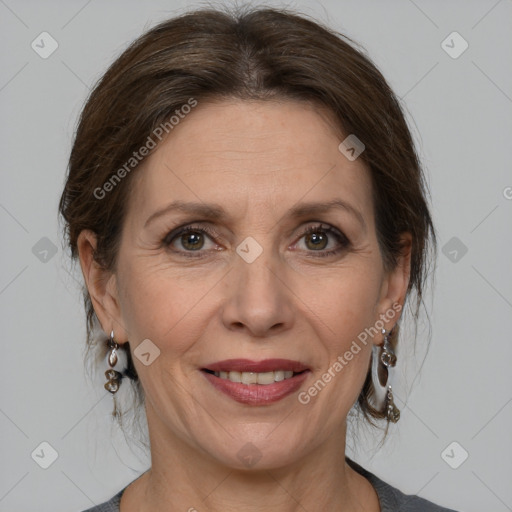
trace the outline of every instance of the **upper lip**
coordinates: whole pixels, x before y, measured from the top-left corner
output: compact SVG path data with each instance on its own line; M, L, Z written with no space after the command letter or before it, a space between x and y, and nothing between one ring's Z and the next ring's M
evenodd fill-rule
M246 359L230 359L216 362L206 365L203 369L214 371L222 371L227 372L232 371L261 373L281 370L288 371L292 371L296 373L308 370L307 366L300 362L287 359L267 359L259 361L255 361Z

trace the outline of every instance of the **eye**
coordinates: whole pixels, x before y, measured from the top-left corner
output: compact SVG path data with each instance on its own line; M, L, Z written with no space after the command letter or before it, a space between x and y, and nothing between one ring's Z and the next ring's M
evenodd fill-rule
M204 247L208 240L214 245L209 250L218 250L218 246L212 241L220 236L212 229L206 226L198 226L191 225L179 228L172 231L164 238L163 243L168 246L175 252L181 254L186 257L193 257L198 258L203 256L208 247ZM313 257L325 257L335 255L346 249L350 246L350 242L346 236L340 231L330 226L319 224L317 225L308 227L301 235L300 240L304 239L305 251L311 253L316 253ZM331 239L335 244L332 248ZM330 249L326 250L330 244ZM181 245L181 248L176 246Z
M303 233L300 240L304 239L304 243L308 252L318 252L313 256L318 257L322 257L331 256L340 252L349 247L350 242L344 234L331 226L324 226L321 224L308 227ZM325 250L328 246L331 239L338 243L328 250Z
M167 235L163 241L165 245L173 247L175 251L190 257L197 257L201 255L185 254L188 253L201 251L204 248L206 239L210 239L210 241L218 235L211 229L205 226L204 227L192 226L187 226L173 231ZM176 249L176 244L181 245L181 249L179 248Z

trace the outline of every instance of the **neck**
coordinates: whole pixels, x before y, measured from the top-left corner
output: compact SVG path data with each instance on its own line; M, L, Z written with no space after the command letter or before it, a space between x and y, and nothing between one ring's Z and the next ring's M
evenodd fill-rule
M370 483L345 462L345 449L346 427L326 442L317 446L301 459L286 466L268 468L239 470L221 464L215 459L180 439L158 430L162 426L147 403L148 425L153 425L150 436L152 467L126 489L121 502L121 512L136 510L142 512L179 511L198 512L205 510L212 512L261 512L271 510L277 512L303 512L307 510L334 510L342 512L379 512L378 496Z

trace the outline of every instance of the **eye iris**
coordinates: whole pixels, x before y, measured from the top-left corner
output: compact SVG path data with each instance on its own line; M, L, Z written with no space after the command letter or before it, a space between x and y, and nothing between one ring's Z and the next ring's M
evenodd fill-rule
M327 242L327 238L324 233L311 233L307 235L306 236L306 244L310 244L308 243L310 242L314 243L313 248L318 249L318 248L322 249L325 248L326 242ZM322 247L319 245L323 243Z
M182 235L181 239L184 247L190 249L201 249L204 244L204 240L202 234L198 233L187 233Z
M180 238L183 247L189 250L200 250L204 245L204 237L203 233L196 231L187 231L188 232L182 233ZM308 248L319 249L321 250L325 248L328 242L328 238L327 234L321 230L311 231L305 234L306 244Z

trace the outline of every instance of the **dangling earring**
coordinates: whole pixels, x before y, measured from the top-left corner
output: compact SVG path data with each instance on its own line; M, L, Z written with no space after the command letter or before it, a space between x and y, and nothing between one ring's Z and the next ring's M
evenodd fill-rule
M108 363L111 368L106 371L105 374L107 381L104 385L105 389L114 395L119 389L122 378L122 374L112 368L117 364L118 360L117 350L119 349L119 345L114 341L114 333L112 329L110 336L111 339L107 340L107 344L110 349L108 356Z
M378 410L382 411L383 409L389 421L396 423L400 417L400 412L394 402L392 388L394 373L392 369L396 364L397 359L394 351L389 341L390 330L388 333L385 329L381 329L384 336L384 342L382 346L374 345L372 349L372 380L376 405ZM381 377L382 372L387 375L386 382L382 382ZM383 366L379 367L380 362Z

